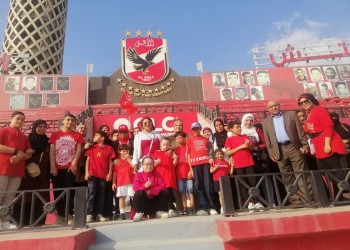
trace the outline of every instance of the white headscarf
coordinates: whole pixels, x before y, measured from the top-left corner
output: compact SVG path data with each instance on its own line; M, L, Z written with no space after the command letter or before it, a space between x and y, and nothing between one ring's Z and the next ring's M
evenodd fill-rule
M252 114L248 113L243 116L241 124L241 133L242 135L246 135L250 137L254 137L256 138L256 142L258 142L260 141L259 136L257 132L255 127L253 126L250 128L246 128L244 125L244 121L249 117L253 119L254 122L254 116Z

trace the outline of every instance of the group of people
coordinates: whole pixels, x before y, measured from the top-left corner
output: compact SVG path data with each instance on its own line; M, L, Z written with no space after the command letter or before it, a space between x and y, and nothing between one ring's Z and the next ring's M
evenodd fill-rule
M282 112L277 100L268 100L267 106L270 116L263 120L262 124L254 124L254 115L247 113L239 120L230 121L226 127L222 118L216 118L213 122L213 130L208 127L204 128L197 122L192 123L189 133L185 134L182 120L174 120L174 134L168 137L162 137L155 129L152 119L148 116L142 119L138 128L129 129L124 123L110 133L108 125L103 125L96 131L92 140L86 140L87 128L84 123L77 126L75 116L70 114L64 116L60 130L51 134L50 139L46 134L47 124L43 119L33 122L32 131L27 138L21 131L25 117L24 113L17 111L12 114L10 126L0 129L0 191L5 193L0 194L0 205L10 206L16 195L10 191L50 188L50 178L54 189L81 186L88 186L87 222L113 220L126 220L125 207L128 196L132 207L131 220L140 221L146 217L170 218L179 215L215 215L223 212L222 197L219 182L221 176L238 175L253 188L259 182L253 174L270 172L277 165L286 188L297 181L298 191L290 195L289 200L290 205L303 205L307 199L313 199L311 184L308 179L298 178L299 172L310 169L336 169L347 168L349 163L350 127L340 123L337 114L330 115L319 103L313 95L305 93L298 97L298 105L304 110ZM73 223L74 205L74 192L70 190L70 195L65 195L56 202L57 223L63 223L67 213L68 223ZM247 187L241 184L242 208L252 211L264 209L264 202L249 194ZM275 192L271 180L267 175L262 186L263 196L271 205L275 205ZM43 200L49 201L49 193L41 192L41 199L36 199L34 216L37 220L43 212ZM1 229L12 229L17 227L10 219L9 214L1 220ZM39 168L39 174L33 177L26 168L33 163ZM335 171L334 175L342 181L345 177L344 172ZM14 209L13 218L19 218L20 209ZM62 195L62 191L54 191L55 200ZM30 205L26 205L25 213L30 213ZM38 225L46 223L43 216ZM336 193L338 187L334 182L333 188ZM31 199L25 201L30 204Z

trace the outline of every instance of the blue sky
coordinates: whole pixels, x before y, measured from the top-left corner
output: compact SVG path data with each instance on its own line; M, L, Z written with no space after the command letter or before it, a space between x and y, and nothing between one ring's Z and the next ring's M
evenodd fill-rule
M196 68L196 62L203 61L204 71L209 72L255 68L251 51L252 47L263 47L271 45L301 42L315 42L333 38L350 38L350 23L349 19L350 1L346 0L305 0L289 1L273 0L269 1L205 0L175 0L171 1L157 0L142 1L138 0L129 1L113 0L69 0L64 57L63 74L84 74L86 70L86 63L94 63L94 76L110 75L121 66L120 45L121 39L125 38L124 32L128 30L133 31L133 37L138 29L144 32L151 29L155 34L158 30L163 31L163 38L168 40L169 67L181 75L200 75ZM2 46L3 37L10 0L0 0L0 41Z

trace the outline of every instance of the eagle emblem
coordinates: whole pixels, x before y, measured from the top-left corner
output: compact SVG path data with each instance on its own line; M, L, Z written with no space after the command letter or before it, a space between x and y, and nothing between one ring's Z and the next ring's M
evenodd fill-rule
M122 67L124 75L129 79L137 83L144 84L151 84L156 83L164 79L169 73L168 59L167 52L167 45L166 40L161 38L145 37L138 37L134 38L127 38L122 40Z

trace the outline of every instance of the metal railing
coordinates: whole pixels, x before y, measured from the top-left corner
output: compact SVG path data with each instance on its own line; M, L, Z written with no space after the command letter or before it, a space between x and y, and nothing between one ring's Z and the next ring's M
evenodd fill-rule
M29 228L36 228L45 223L45 219L48 214L54 215L60 223L56 225L58 226L78 228L86 228L86 216L87 211L86 207L87 201L87 187L72 187L70 188L49 189L31 190L27 190L12 192L0 192L0 194L15 193L16 197L8 206L4 205L0 206L0 219L9 218L12 223L16 225L18 229ZM72 225L68 224L69 214L68 216L70 195L74 195L74 217ZM62 200L65 202L65 214L63 222L56 211L57 203ZM44 198L44 197L55 191L61 192L59 196L52 202L51 202ZM54 223L50 226L56 226ZM27 217L29 213L29 218Z
M265 207L260 210L275 209L280 209L304 207L327 207L335 205L350 204L350 187L349 183L350 175L350 169L334 169L330 170L310 171L283 173L273 173L249 175L242 175L224 176L220 177L220 189L222 193L222 198L224 215L234 215L238 212L255 211L256 209L249 209L248 204L253 201L259 202ZM292 184L286 184L283 180L283 176L292 176L296 177ZM295 205L290 203L292 197L298 197L299 204ZM256 178L256 185L250 185L249 178ZM305 187L304 192L299 191L301 183ZM269 178L273 185L269 185ZM248 194L245 198L242 193ZM265 192L262 191L265 187Z

